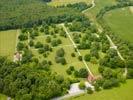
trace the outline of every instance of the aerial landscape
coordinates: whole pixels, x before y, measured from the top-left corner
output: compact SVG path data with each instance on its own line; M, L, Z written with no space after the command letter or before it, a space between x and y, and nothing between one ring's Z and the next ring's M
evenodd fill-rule
M133 100L133 0L0 0L0 100Z

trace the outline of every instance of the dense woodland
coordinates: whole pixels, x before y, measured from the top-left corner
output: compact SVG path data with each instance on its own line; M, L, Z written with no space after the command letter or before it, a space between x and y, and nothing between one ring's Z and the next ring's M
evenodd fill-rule
M0 30L21 28L22 27L30 27L34 25L35 24L40 25L38 24L47 23L60 23L65 21L70 22L75 18L80 17L81 17L79 12L84 9L88 7L85 3L78 3L74 5L70 5L62 7L52 7L47 5L46 2L45 2L41 0L9 0L1 0L0 3L0 16L1 14L0 21Z

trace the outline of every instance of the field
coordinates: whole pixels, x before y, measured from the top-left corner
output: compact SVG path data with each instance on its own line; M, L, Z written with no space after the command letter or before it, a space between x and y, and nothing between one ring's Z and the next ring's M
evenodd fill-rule
M74 3L83 2L90 3L92 1L90 0L51 0L53 1L48 4L52 6L57 6L69 4L72 3L70 4Z
M0 94L0 100L7 100L7 97L4 95Z
M133 14L129 8L123 8L121 9L117 9L107 13L104 17L104 18L106 22L116 34L118 34L122 39L127 40L131 42L133 42L133 38L132 40L133 34Z
M0 34L0 56L6 56L11 59L13 58L13 54L15 53L16 42L16 38L18 33L17 34L17 30L11 30L7 31L1 31Z
M127 80L127 83L122 85L120 86L122 87L115 88L108 90L103 90L99 92L92 94L93 95L86 94L82 96L76 97L72 99L68 99L71 100L133 100L133 91L132 93L133 89L133 85L132 87L133 81L133 80Z

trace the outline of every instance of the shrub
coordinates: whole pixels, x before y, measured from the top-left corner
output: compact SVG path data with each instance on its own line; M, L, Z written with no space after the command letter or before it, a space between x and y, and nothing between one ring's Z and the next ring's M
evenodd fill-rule
M78 56L79 61L82 61L82 56Z
M79 88L83 90L86 88L84 80L83 82L82 80L79 84Z
M87 93L90 94L94 93L93 92L92 88L90 87L87 88Z
M75 53L71 53L71 56L74 57L76 56Z
M85 61L90 61L91 57L90 54L86 54L84 57Z

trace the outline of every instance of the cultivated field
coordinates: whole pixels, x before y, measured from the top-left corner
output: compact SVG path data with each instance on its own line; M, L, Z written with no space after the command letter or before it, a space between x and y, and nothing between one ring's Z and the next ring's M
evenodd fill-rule
M49 5L56 6L64 5L69 4L75 3L82 2L90 3L92 0L51 0L53 1L49 3Z
M1 31L0 34L0 56L6 56L11 59L13 58L13 54L15 53L16 41L18 32L17 34L17 30L10 30L8 31Z
M122 38L125 40L127 40L131 42L133 42L133 38L132 40L133 34L133 13L132 13L130 8L128 7L129 8L125 8L113 10L112 11L107 13L104 17L104 18L106 22L116 34L117 34Z
M122 85L123 86L117 87L119 88L115 88L108 90L103 90L99 92L92 94L93 95L87 94L82 96L76 97L72 99L68 99L71 100L133 100L133 91L132 93L133 89L133 85L132 87L133 81L133 80L127 80L127 83Z

